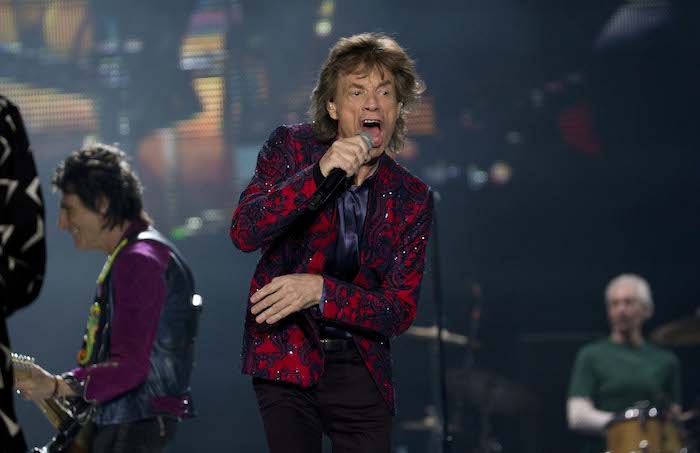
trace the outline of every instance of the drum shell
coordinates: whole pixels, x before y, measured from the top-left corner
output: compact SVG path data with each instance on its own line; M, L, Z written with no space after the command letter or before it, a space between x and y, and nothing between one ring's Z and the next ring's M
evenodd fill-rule
M614 420L610 423L606 431L607 451L611 453L680 453L683 449L681 441L680 431L675 423L657 413L652 412L652 416L647 409L644 414L637 410L628 410L625 415Z

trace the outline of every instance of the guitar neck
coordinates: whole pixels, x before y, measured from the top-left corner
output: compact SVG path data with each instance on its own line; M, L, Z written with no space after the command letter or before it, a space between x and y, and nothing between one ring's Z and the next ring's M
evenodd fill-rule
M54 399L47 399L39 401L33 401L44 414L54 428L58 428L65 419L70 418L70 412ZM31 375L31 369L35 364L35 360L33 357L12 353L11 358L14 374L19 378Z

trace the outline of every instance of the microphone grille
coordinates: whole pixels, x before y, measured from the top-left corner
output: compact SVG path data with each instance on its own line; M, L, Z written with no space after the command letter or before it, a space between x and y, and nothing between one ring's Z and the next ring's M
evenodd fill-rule
M373 148L373 140L371 136L367 133L363 131L360 131L357 135L361 136L367 145L369 151Z

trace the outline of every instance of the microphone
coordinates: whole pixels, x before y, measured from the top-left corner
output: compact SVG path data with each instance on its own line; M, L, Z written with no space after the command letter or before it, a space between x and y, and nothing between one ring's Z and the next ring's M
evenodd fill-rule
M367 146L368 150L368 153L373 147L373 140L371 136L367 133L363 131L361 131L356 135L358 135L363 138L364 141Z
M309 203L309 207L313 210L318 210L338 189L348 176L343 169L337 168L333 168L314 193ZM373 140L371 136L362 130L357 135L361 136L367 146L369 152L373 146Z

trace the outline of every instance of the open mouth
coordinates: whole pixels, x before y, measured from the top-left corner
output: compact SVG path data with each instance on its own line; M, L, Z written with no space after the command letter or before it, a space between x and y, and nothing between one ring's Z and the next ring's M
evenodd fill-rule
M366 119L362 121L361 130L369 134L373 139L373 147L379 147L382 142L382 132L381 121L376 119Z

